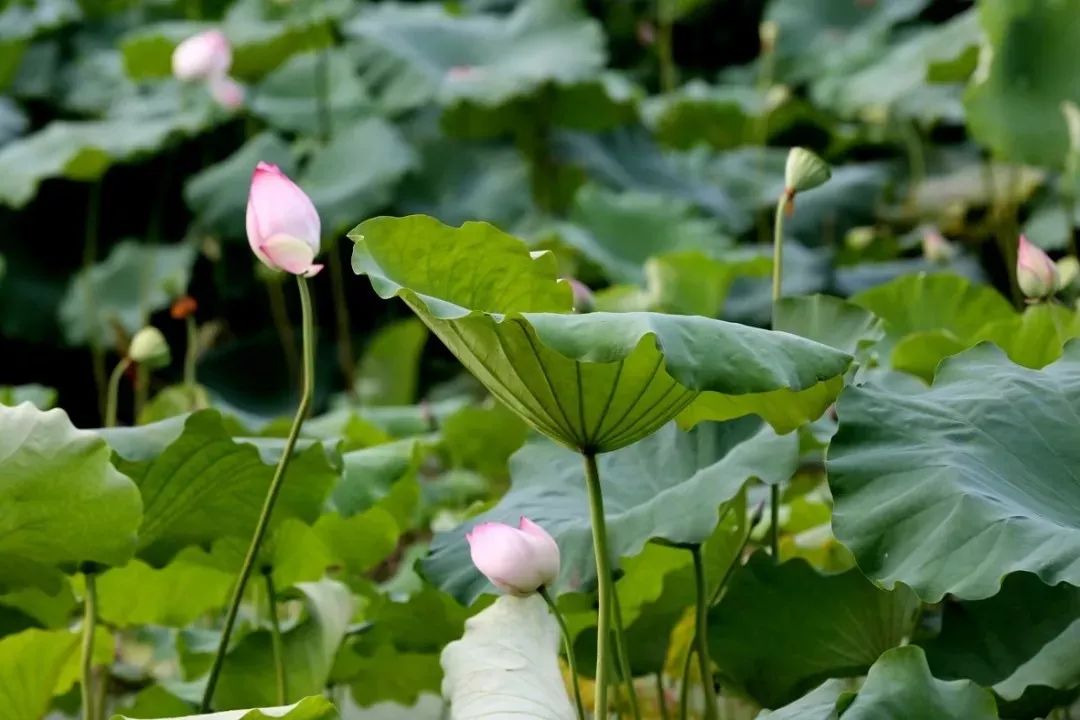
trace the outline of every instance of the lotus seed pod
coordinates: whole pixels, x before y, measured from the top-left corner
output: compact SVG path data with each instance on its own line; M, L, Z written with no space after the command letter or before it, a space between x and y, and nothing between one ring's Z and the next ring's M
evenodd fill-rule
M147 326L138 331L134 336L129 347L128 356L134 361L150 369L165 367L170 363L171 355L167 342L161 332L153 326Z

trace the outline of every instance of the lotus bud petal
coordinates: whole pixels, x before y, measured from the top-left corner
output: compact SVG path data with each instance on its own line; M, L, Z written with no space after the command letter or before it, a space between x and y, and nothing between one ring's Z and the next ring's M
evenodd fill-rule
M222 75L211 78L209 82L210 93L214 100L223 108L230 111L234 111L243 107L246 93L243 85L230 77Z
M170 363L171 355L167 342L161 332L153 326L147 326L138 331L133 337L128 350L128 358L148 368L154 369L164 367Z
M785 172L785 190L789 195L810 190L820 186L826 182L831 176L831 171L827 163L812 151L795 146L789 153L787 160Z
M560 555L557 543L544 529L522 516L517 528L501 523L482 523L476 526L466 535L473 563L497 588L512 595L526 596L555 581L558 576L560 567Z
M1020 236L1017 257L1016 274L1018 284L1023 294L1030 300L1041 300L1051 296L1058 288L1058 273L1057 266L1043 250L1027 240L1025 236Z
M172 68L174 76L181 81L206 80L226 75L232 64L232 52L230 42L220 30L209 30L188 38L181 42L175 49L172 56Z
M267 267L309 277L318 273L323 267L313 261L320 248L321 225L319 216L310 198L275 165L260 162L253 173L247 208L246 226L249 243L253 252Z

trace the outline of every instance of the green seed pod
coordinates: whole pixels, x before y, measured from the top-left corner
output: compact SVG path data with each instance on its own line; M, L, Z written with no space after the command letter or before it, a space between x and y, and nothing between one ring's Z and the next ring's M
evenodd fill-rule
M141 329L134 336L130 345L128 355L133 361L151 369L165 367L170 363L171 355L167 342L161 332L155 327L149 326Z
M786 165L785 176L785 189L789 194L793 194L810 190L820 186L826 182L831 176L831 171L829 167L821 158L811 151L796 146L789 153Z

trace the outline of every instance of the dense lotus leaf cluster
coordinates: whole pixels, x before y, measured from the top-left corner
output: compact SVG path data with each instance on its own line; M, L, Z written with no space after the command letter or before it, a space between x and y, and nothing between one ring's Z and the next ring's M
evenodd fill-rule
M356 2L349 0L17 0L0 6L0 719L380 720L587 719L603 712L635 720L1054 720L1080 714L1080 239L1079 1L763 0ZM482 549L476 526L533 538Z

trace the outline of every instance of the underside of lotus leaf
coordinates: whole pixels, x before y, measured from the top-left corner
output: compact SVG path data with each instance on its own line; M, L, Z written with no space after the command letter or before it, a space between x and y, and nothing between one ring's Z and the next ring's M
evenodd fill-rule
M702 317L644 313L571 313L571 287L558 278L554 256L548 253L530 253L524 242L486 223L472 222L455 229L425 216L373 218L354 229L353 271L367 276L381 298L400 297L496 397L541 432L575 450L594 453L612 451L646 437L674 417L687 424L759 414L783 433L819 416L833 400L851 359L846 353L795 336Z

